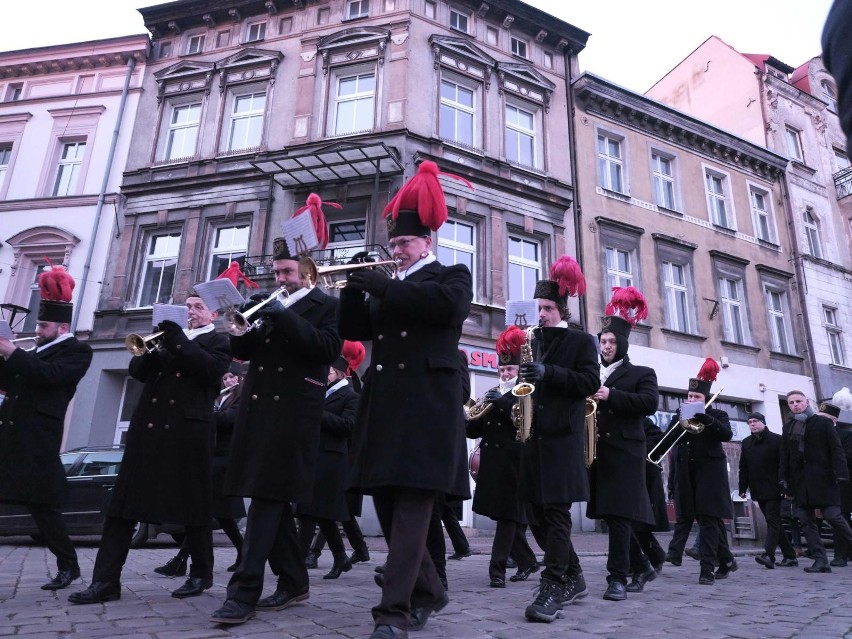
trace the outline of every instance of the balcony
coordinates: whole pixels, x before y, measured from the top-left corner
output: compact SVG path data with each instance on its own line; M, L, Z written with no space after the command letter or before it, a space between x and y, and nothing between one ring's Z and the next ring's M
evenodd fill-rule
M847 167L835 173L833 177L837 193L837 198L842 199L848 196L852 195L852 167Z

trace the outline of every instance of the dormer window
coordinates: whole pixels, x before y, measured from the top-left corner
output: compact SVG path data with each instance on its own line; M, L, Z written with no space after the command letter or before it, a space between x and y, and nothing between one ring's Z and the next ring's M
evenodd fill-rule
M266 22L263 22L258 22L248 25L248 29L247 33L246 42L255 42L265 40Z
M186 55L190 55L197 54L203 52L205 40L205 35L199 34L200 35L189 36L187 43Z
M527 43L520 39L513 36L511 39L511 51L512 55L522 58L526 59L528 58L527 49Z
M450 29L461 32L466 34L469 33L469 15L458 10L454 9L450 9Z
M354 19L368 17L369 15L369 0L348 0L346 10L346 19Z

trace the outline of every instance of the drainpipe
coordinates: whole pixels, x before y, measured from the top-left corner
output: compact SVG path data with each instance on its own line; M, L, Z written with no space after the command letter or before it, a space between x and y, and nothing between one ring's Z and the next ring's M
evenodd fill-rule
M135 57L131 55L127 63L127 69L116 121L98 198L96 208L91 235L78 296L78 302L74 309L74 313L70 329L71 333L75 331L81 309L83 305L92 258L106 193L108 185L122 122L131 79L136 63Z
M582 269L584 265L584 254L582 236L582 210L580 198L578 179L576 144L576 138L572 81L572 72L571 61L573 54L573 48L568 48L564 55L566 70L566 91L567 113L569 123L568 132L568 139L571 162L571 179L574 198L574 209L575 255ZM586 296L579 296L580 325L585 329L589 328L586 321L588 314Z

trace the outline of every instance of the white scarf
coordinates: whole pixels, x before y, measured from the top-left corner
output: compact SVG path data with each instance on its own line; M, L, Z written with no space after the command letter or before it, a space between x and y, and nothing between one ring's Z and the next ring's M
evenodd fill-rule
M348 382L346 378L343 378L330 387L327 388L325 396L327 398L332 394L344 386L348 385Z
M69 332L60 335L49 343L39 346L35 350L35 352L40 352L60 342L71 338L75 336Z
M293 304L309 294L312 289L311 287L304 287L291 294L284 300L279 294L278 299L286 309L287 308L293 305Z
M501 394L505 394L510 391L517 383L517 376L505 382L501 380L499 383L499 390Z
M200 335L215 331L215 326L211 321L211 323L199 328L195 329L184 329L184 332L189 340L193 340Z
M409 275L419 270L429 264L436 261L437 259L433 253L430 252L426 257L419 260L403 271L399 271L397 274L397 279L401 281L403 280Z
M611 374L623 363L623 358L607 366L602 364L601 366L600 375L601 384L603 385Z

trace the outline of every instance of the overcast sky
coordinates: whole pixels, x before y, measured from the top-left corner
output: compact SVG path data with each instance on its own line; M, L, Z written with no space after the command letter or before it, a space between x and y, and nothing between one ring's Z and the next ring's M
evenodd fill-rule
M742 53L768 53L794 68L820 53L820 34L832 0L715 0L711 3L701 3L690 0L525 0L530 4L592 34L587 47L579 56L581 68L642 93L710 36L714 34ZM137 0L3 0L3 14L0 23L0 50L4 51L106 38L146 32L136 8L160 3Z

